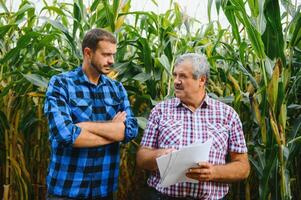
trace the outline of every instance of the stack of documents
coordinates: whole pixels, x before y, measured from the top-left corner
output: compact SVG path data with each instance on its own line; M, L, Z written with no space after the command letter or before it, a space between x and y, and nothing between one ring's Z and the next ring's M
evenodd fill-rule
M178 150L162 156L156 159L160 174L161 178L161 187L167 187L174 184L181 182L191 182L196 183L199 181L192 179L188 178L185 174L189 168L197 166L197 163L201 162L205 162L209 160L209 154L212 143L212 139L208 139L205 143L197 142L190 145L184 147Z

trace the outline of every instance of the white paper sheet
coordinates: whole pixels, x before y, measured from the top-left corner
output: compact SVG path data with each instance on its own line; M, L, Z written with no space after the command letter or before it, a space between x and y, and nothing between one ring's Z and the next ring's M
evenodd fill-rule
M184 147L178 150L162 156L156 159L160 174L161 178L161 187L167 187L174 184L181 182L192 182L197 183L198 181L189 178L185 175L188 169L194 166L197 166L197 163L207 161L209 160L209 153L212 143L212 139L208 139L205 143L197 142L190 145Z

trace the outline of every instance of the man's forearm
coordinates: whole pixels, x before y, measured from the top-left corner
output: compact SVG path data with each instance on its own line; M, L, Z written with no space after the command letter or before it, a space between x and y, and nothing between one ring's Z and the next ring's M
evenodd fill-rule
M136 162L138 166L144 169L150 170L152 171L157 169L156 158L158 153L158 149L151 149L141 148L137 153L137 157Z
M109 140L105 138L95 134L83 128L82 129L79 135L76 139L74 143L73 142L73 147L78 148L83 148L96 147L109 144L114 142L116 141Z
M216 172L216 176L214 176L213 180L215 181L230 182L235 181L242 180L248 177L250 170L250 166L247 153L240 153L230 152L231 162L228 163L224 165L218 165L214 166Z
M122 141L124 138L125 126L123 122L115 122L112 121L108 122L81 122L77 124L76 125L89 131L97 135L109 140L117 142L118 141Z
M144 169L150 170L153 171L158 169L157 163L156 162L156 158L157 158L163 155L170 153L176 149L154 149L143 147L138 150L136 160L138 166Z
M198 166L188 169L186 176L193 179L200 181L206 181L227 182L231 182L235 181L242 180L248 177L250 169L249 163L248 161L248 157L246 153L238 153L230 152L231 160L231 162L227 164L221 165L215 165L208 162L202 162L198 163Z
M249 164L244 162L238 161L234 161L224 165L215 165L214 167L216 172L214 178L213 176L213 181L222 182L230 182L242 180L248 177L249 173Z

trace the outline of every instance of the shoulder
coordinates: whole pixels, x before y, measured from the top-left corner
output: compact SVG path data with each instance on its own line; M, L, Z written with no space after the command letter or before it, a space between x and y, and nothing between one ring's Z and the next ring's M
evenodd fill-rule
M227 117L236 116L238 117L238 113L236 112L234 108L229 105L225 103L220 100L215 99L211 98L207 98L210 100L208 100L209 104L213 110L219 111L223 113L223 116Z
M68 84L66 83L74 80L78 77L78 74L79 68L76 68L70 71L63 72L59 74L57 74L51 77L50 82L50 83L57 84Z
M229 105L225 103L220 100L209 97L207 99L209 105L211 105L213 107L219 108L221 109L234 111L234 109Z
M164 111L169 110L174 108L179 104L179 100L176 98L169 98L171 99L167 99L163 101L162 101L155 105L156 106L152 109L155 110L160 111Z

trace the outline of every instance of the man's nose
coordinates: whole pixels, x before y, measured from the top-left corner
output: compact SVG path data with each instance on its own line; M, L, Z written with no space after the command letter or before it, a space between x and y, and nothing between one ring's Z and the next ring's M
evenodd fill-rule
M177 77L175 77L174 80L174 84L180 85L181 84L181 80Z
M113 55L109 57L108 61L110 64L114 64L114 56Z

